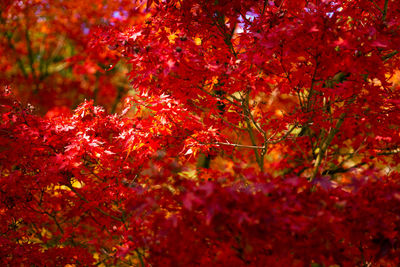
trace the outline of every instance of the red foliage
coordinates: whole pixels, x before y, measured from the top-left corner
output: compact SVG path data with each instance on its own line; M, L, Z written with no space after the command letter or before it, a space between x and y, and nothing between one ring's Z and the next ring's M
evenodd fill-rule
M396 266L400 264L400 200L399 147L400 103L398 74L400 38L400 8L391 0L357 1L147 1L143 7L135 6L129 14L138 16L122 25L113 11L120 1L91 10L79 5L72 10L85 10L87 18L105 16L111 25L91 29L91 39L78 33L81 20L72 19L64 33L85 44L77 46L80 52L67 60L71 72L46 83L35 77L35 56L29 72L17 77L6 76L5 82L14 81L15 89L8 86L1 97L0 142L0 264L14 266L116 265L125 266ZM132 67L128 74L136 93L120 101L121 112L111 114L91 100L84 101L73 112L67 107L72 95L84 96L71 87L75 82L97 84L96 97L113 100L104 104L112 111L128 90L115 90L116 82L112 75L122 74L112 67L105 73L99 67L109 60L125 62ZM32 5L40 13L54 15L65 3L60 1L52 8L43 0L28 4L7 4L1 19L9 22L19 15L28 19L27 7ZM52 86L65 86L66 96L55 96L60 104L46 104L43 95ZM18 66L23 73L25 60L13 56L10 61L0 60L1 68L14 75ZM18 38L12 39L6 31L0 47L4 51L15 51ZM19 102L21 98L40 105L42 117L30 105ZM22 50L35 43L25 39L19 46ZM60 30L61 20L51 30ZM27 49L28 59L35 53Z

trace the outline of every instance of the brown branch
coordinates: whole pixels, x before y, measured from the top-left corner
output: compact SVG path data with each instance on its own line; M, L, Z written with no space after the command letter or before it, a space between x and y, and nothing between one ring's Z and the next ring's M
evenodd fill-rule
M387 16L387 12L389 0L385 0L383 11L382 13L383 13L382 19L383 23L385 21Z

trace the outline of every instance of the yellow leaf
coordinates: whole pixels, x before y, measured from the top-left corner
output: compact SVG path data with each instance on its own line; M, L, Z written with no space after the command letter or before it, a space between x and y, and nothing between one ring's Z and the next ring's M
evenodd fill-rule
M71 178L71 183L72 187L77 188L82 188L83 186L83 184L79 181L74 178Z
M202 41L200 37L199 39L198 37L194 39L195 44L197 45L201 45Z
M172 34L171 34L167 37L169 41L169 43L174 44L175 42L175 40L178 36L174 33Z

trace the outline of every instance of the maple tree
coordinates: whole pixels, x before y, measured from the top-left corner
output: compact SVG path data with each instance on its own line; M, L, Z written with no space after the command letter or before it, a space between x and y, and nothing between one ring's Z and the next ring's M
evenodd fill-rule
M68 1L59 0L53 1L14 1L4 0L0 5L0 50L3 56L0 63L1 72L0 79L9 84L13 84L14 91L20 100L28 101L33 105L43 114L49 111L53 114L59 112L67 112L70 108L74 108L86 98L94 99L95 103L103 105L111 111L115 110L120 99L128 90L128 84L125 77L126 69L121 63L113 70L116 60L115 56L106 50L96 51L89 49L92 34L97 28L113 25L116 29L119 25L139 21L143 18L134 2L121 0L101 1L89 1L79 4Z
M400 262L400 205L399 147L400 103L399 86L400 8L394 0L316 1L205 1L90 1L72 6L61 0L50 3L43 1L7 1L2 5L0 50L11 56L0 61L4 83L1 105L0 262L5 265L188 266L397 266ZM124 82L124 75L132 83L132 91ZM105 90L101 101L98 97L99 91ZM38 105L36 112L28 103ZM82 101L85 96L94 100Z

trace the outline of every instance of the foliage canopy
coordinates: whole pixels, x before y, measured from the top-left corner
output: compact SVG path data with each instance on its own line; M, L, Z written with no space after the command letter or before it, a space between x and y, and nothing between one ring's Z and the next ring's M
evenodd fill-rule
M0 54L0 75L4 89L1 97L0 142L0 262L7 266L91 266L356 266L397 266L400 262L400 133L399 57L400 41L400 7L395 0L316 1L173 0L157 1L95 0L75 2L60 0L28 0L24 1L4 1L0 6Z

